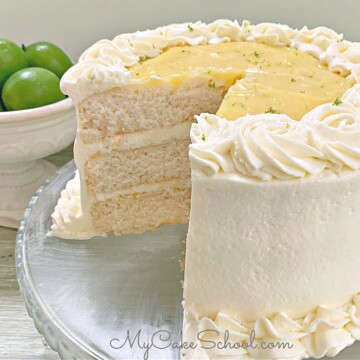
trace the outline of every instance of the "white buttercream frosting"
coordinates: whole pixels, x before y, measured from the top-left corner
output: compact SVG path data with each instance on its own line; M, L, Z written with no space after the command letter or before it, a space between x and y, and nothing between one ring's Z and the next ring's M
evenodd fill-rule
M323 54L320 55L320 60L325 63L330 70L343 76L348 76L352 71L354 64L360 64L360 43L356 43L347 41L340 41L331 43Z
M231 122L215 115L205 114L196 117L198 123L192 125L191 134L190 158L193 174L211 176L220 172L229 173L235 173L263 180L300 178L310 175L316 175L326 169L338 171L344 168L355 170L360 170L360 115L359 84L349 89L337 103L320 105L305 115L300 121L296 121L283 114L268 114L250 115Z
M199 335L196 350L188 352L186 358L217 359L229 358L244 359L263 359L265 354L267 359L285 359L321 358L325 356L334 357L345 348L353 344L356 340L360 340L360 295L356 295L350 302L340 308L335 309L323 306L319 306L317 310L300 319L293 319L285 313L280 313L270 318L260 318L251 323L240 323L223 313L218 313L214 319L204 317L199 320L190 320L188 324L191 328L191 334ZM233 344L246 342L253 345L248 347L220 349L216 347L210 349L212 343L223 342L226 337L225 331L229 333L228 343ZM286 348L263 349L267 344L281 342Z
M311 54L322 61L332 71L346 76L350 74L357 77L353 72L354 67L360 63L360 55L359 44L343 41L342 35L326 27L319 27L311 30L305 27L300 30L293 29L286 25L270 23L263 23L252 25L246 21L241 25L236 21L220 19L208 24L201 22L176 24L160 27L153 30L140 31L129 34L122 34L111 40L102 40L94 44L82 54L78 63L63 76L61 83L62 91L68 95L76 102L96 93L115 87L121 87L129 84L133 81L128 68L146 58L156 57L169 47L183 45L195 46L233 41L246 41L257 42L273 46L289 46Z
M79 172L76 170L74 178L67 183L66 188L62 190L61 195L56 206L53 214L52 215L53 223L51 229L51 236L59 236L66 239L74 239L74 237L79 240L88 239L95 236L99 236L100 234L94 232L91 221L91 217L89 213L83 211L80 197L81 193Z
M235 21L219 19L208 25L208 29L210 34L212 34L212 38L208 40L210 44L213 44L221 42L243 41L246 39L248 32L245 27L239 25L238 21L236 19Z
M303 52L309 53L319 59L323 56L330 45L338 42L343 40L342 34L338 34L333 30L326 27L319 27L312 29L308 29L307 27L303 27L300 31L298 31L292 42L292 46L298 49Z
M268 45L275 46L290 46L292 41L298 33L297 30L293 29L286 25L270 23L260 23L252 28L251 34L245 39L248 41L252 41Z

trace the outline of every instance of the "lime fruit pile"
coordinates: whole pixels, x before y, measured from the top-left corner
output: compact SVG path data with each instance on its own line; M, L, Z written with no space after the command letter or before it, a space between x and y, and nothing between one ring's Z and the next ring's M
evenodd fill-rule
M73 65L68 56L57 45L47 42L37 42L28 46L19 47L16 43L6 39L0 39L0 112L5 111L12 111L35 108L57 102L65 98L60 89L59 85L62 75Z

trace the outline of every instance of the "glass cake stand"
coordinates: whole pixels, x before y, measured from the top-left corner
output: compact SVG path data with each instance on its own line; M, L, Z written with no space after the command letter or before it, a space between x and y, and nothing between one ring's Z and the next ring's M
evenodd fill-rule
M179 353L175 345L180 341L182 322L182 290L181 286L182 274L179 263L188 226L180 225L164 226L159 233L149 233L119 237L110 236L83 241L63 240L49 236L51 221L51 215L61 191L69 179L73 177L75 166L71 161L54 174L36 193L26 210L17 235L16 256L17 274L21 292L29 314L33 319L36 327L51 348L59 353L62 360L113 359L144 359L148 354L148 359L179 359ZM357 343L340 354L336 359L341 360L360 359L360 344ZM154 345L147 353L144 347L153 340ZM128 334L128 340L134 341L133 347L126 340Z

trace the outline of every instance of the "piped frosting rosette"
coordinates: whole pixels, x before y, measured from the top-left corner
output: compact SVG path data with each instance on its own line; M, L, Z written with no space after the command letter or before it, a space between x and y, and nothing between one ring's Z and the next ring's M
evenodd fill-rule
M197 118L198 124L194 124L191 133L193 143L190 147L190 159L193 171L200 174L213 175L220 172L228 173L237 172L243 175L258 178L262 180L270 180L274 177L280 179L288 179L292 177L304 177L307 173L316 174L322 171L327 165L321 152L311 146L307 141L308 134L302 125L285 115L263 114L244 117L232 122L223 119L215 115L204 114Z
M314 29L308 29L307 27L303 27L300 31L298 31L292 42L292 46L303 52L308 53L319 59L325 54L330 45L337 43L342 41L342 34L338 34L333 30L326 27L318 27Z
M309 137L309 141L312 146L320 151L327 160L327 167L336 170L340 170L346 167L352 170L358 170L360 166L360 109L354 106L351 102L344 101L337 106L326 104L319 106L309 113L303 118L304 126L308 127Z
M232 173L235 169L234 165L231 159L231 150L233 146L233 135L235 123L226 121L214 115L207 114L200 116L196 116L197 124L192 124L191 135L192 144L190 146L190 150L189 155L192 169L204 175L211 176L221 172Z
M96 235L100 235L92 231L91 220L90 216L83 212L81 201L80 178L79 170L77 170L73 179L70 180L62 191L56 207L53 214L52 213L53 224L51 228L53 237L59 235L63 238L69 239L73 239L76 233L78 239L88 239Z
M203 317L197 321L195 332L200 335L197 347L202 348L208 357L212 359L221 359L225 357L229 359L262 359L270 357L274 359L286 359L321 358L325 356L335 356L345 348L353 344L355 340L360 340L360 296L356 295L349 303L342 307L337 309L321 306L301 319L293 319L285 313L280 313L271 318L260 318L251 323L241 323L223 313L218 313L214 319ZM214 343L223 342L226 338L228 344L234 345L223 350L210 345ZM244 341L249 346L233 346L237 343L244 345ZM271 346L280 342L280 346Z
M263 114L246 116L232 122L210 114L203 114L197 117L197 124L193 125L191 132L192 144L190 148L190 159L194 175L214 175L220 172L227 173L235 173L265 181L273 179L285 180L319 174L326 169L337 171L344 169L356 170L360 169L360 85L356 85L345 93L343 97L332 104L328 103L317 107L303 117L300 121L296 121L283 114Z
M246 37L246 41L261 43L272 46L290 46L297 34L297 30L293 29L286 25L269 23L261 23L256 25L251 28L251 33Z
M303 177L307 174L315 175L322 171L326 166L322 153L307 143L307 131L297 122L284 115L264 114L247 117L236 122L233 142L232 157L233 162L237 171L242 174L247 176L256 177L262 180L271 180L272 178L283 179L295 178Z

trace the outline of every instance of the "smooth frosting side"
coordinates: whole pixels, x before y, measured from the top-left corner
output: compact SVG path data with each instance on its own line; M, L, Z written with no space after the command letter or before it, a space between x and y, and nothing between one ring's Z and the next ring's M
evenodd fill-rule
M360 244L356 236L360 217L360 171L341 171L338 175L328 169L329 175L309 176L299 180L262 182L250 177L222 173L211 177L206 176L192 178L191 214L187 238L184 289L184 341L194 341L199 331L220 328L220 342L226 329L230 331L230 341L246 336L254 329L258 339L267 342L280 340L296 342L296 347L275 353L267 349L261 354L250 354L245 352L243 359L254 358L275 359L294 359L335 354L360 336L359 330L352 336L353 327L352 314L360 315L359 308L350 311L350 306L359 304L360 277L357 271ZM190 359L222 358L231 359L240 359L240 349L200 352ZM218 317L219 312L225 313L227 321L223 324ZM295 337L299 332L302 341ZM339 317L339 325L335 322Z
M153 30L140 31L130 34L122 34L111 40L102 40L94 44L82 54L78 63L69 70L63 77L61 83L62 91L68 95L76 102L81 100L95 93L104 91L113 87L124 86L134 82L128 68L146 59L158 56L167 48L182 45L194 46L199 45L215 44L223 42L244 41L255 42L275 46L289 46L311 54L323 62L331 71L339 73L344 76L350 76L355 65L360 63L360 55L359 44L346 41L343 41L343 37L332 30L325 27L320 27L310 30L306 27L299 30L281 24L265 23L252 25L245 20L241 26L237 21L233 21L221 19L209 24L200 22L167 25Z
M197 117L197 123L193 124L191 131L190 160L194 176L212 176L222 172L227 173L233 173L266 181L274 179L287 180L293 178L301 178L311 175L317 175L327 169L338 172L344 169L359 170L360 166L360 85L357 84L343 95L342 99L333 104L329 103L318 106L303 117L300 122L293 120L284 114L271 114L249 115L232 122L211 114L203 114Z
M326 356L334 357L345 348L353 344L356 340L360 340L360 295L356 294L350 302L339 308L320 306L313 312L300 319L292 319L285 313L280 313L271 318L260 318L251 323L240 323L223 313L218 313L214 319L204 317L198 320L190 317L186 320L185 331L185 340L191 341L199 335L195 350L189 350L184 352L186 359L231 359L262 359L266 358L299 360L311 357L317 359ZM212 342L224 342L226 329L229 333L228 343L250 343L252 331L255 336L252 347L234 349L229 347L225 349L212 348ZM278 342L291 344L285 349L261 349L262 343L267 344Z

